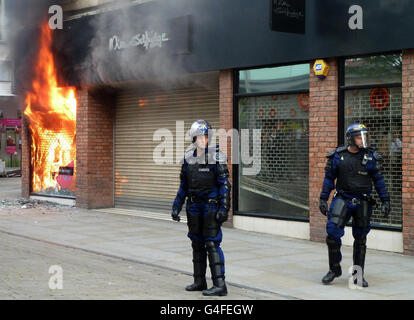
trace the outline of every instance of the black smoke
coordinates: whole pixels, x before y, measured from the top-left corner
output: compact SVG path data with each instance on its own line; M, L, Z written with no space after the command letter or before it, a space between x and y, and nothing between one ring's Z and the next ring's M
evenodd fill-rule
M53 5L62 5L68 1L62 0L5 0L6 23L6 38L10 47L11 57L14 62L15 68L14 91L17 95L22 96L31 88L35 65L39 48L40 29L42 24L48 21L50 17L49 12L49 7Z

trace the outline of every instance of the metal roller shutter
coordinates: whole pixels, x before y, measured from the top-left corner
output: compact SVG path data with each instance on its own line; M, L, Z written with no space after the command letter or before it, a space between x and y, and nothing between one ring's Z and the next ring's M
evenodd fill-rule
M176 163L176 121L184 121L184 134L188 129L192 122L198 119L207 119L215 129L219 127L219 97L218 80L213 84L209 83L208 87L198 86L184 87L171 90L151 89L140 93L140 89L129 89L121 91L118 96L115 125L115 206L122 208L139 208L144 210L162 212L170 212L172 204L179 186L179 179L180 165ZM154 132L161 128L168 128L174 136L174 165L156 165L153 159L153 150L162 142L153 140ZM185 141L184 147L188 146L189 142Z

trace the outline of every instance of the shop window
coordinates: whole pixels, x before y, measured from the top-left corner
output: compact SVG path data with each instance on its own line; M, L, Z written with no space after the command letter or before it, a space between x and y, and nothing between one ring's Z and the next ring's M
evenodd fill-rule
M249 156L260 157L261 161L260 171L254 175L244 175L244 169L251 167L240 161L239 170L238 197L238 214L262 215L268 217L308 220L309 214L309 99L308 90L309 78L309 64L293 67L288 67L292 70L307 70L307 83L302 79L303 92L288 94L267 94L250 96L246 95L238 95L239 131L249 129ZM275 78L284 79L293 83L297 77L297 73L292 73L290 78L286 73L286 66L280 76L275 72ZM260 129L261 135L260 139L254 137L252 129ZM254 154L255 145L260 144L261 152L258 156ZM240 140L240 152L242 151L241 146L245 142ZM303 79L305 72L301 75Z
M301 65L286 66L271 68L266 68L240 71L239 86L239 94L250 93L255 93L276 92L298 90L309 90L309 64L299 64Z
M370 58L364 58L364 63L359 66L369 74L353 68L352 75L361 74L361 82L365 85L359 89L354 87L348 90L344 86L344 131L352 123L360 122L366 125L371 135L371 146L375 147L384 157L383 172L387 188L391 198L392 210L389 218L384 218L380 212L380 206L374 209L372 221L374 225L400 228L402 224L402 167L401 163L402 143L402 97L401 80L401 67L400 63L401 55L389 55ZM345 60L345 81L349 70L346 66L350 61ZM381 203L374 188L373 194L378 203ZM349 83L355 84L356 78ZM389 72L384 72L387 65ZM386 83L393 84L387 87ZM384 62L376 65L378 61ZM367 88L370 84L373 87ZM383 84L378 87L378 83Z
M9 61L0 61L0 81L3 82L9 82L12 80L12 76L11 71L12 73L11 62Z
M389 83L401 83L402 79L402 54L392 54L390 55L382 55L349 59L345 60L345 86L374 85Z

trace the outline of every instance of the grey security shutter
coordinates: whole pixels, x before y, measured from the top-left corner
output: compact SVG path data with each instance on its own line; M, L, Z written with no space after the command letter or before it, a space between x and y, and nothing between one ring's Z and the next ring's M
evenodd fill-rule
M135 208L149 211L170 212L173 200L177 192L179 184L179 174L181 165L176 163L176 121L184 121L184 134L188 129L192 122L198 119L207 119L215 129L219 127L219 99L218 80L216 83L205 86L190 86L166 90L161 88L139 89L126 89L121 91L118 96L116 111L115 130L115 206L122 208ZM153 140L154 133L160 128L168 128L174 136L174 148L173 159L174 165L158 165L153 162L153 150L162 142ZM188 146L189 142L185 140L184 147Z

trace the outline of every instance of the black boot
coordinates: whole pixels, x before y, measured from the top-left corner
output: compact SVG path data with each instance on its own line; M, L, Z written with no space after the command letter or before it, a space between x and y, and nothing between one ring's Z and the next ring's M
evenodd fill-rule
M222 270L223 263L220 260L220 256L215 245L213 241L207 241L206 246L208 254L209 263L211 271L211 274L213 282L213 287L207 290L204 290L203 293L204 296L227 296L227 287L226 287L224 274Z
M207 266L207 256L206 249L204 243L196 241L192 241L193 254L194 284L189 285L184 289L187 291L201 291L207 289L207 284L205 275Z
M327 236L326 241L328 247L329 265L330 269L328 273L323 277L322 282L324 284L328 284L332 282L336 277L340 277L342 274L341 265L340 267L341 256L340 249L341 245L337 243L337 241L329 236Z
M359 237L355 237L353 248L353 260L354 266L358 266L362 269L362 282L358 276L354 281L354 284L356 284L363 287L368 287L368 282L365 280L364 275L364 268L366 252L366 236L357 236ZM353 275L355 275L357 271L356 272L355 270ZM357 280L360 280L359 284Z
M225 283L224 276L216 279L213 279L213 287L207 290L204 290L203 293L204 296L226 296L227 294L227 288Z
M185 290L188 291L202 291L206 289L207 289L207 283L205 277L204 279L200 278L195 278L195 282L193 284L186 286Z

